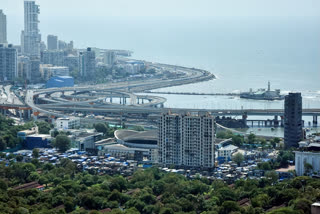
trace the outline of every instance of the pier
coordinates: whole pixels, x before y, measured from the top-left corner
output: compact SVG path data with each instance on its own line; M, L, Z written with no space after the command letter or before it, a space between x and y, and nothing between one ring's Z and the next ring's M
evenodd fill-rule
M240 93L203 93L187 92L157 92L149 91L145 91L142 93L158 94L167 94L171 95L169 94L176 95L192 95L209 96L240 96Z

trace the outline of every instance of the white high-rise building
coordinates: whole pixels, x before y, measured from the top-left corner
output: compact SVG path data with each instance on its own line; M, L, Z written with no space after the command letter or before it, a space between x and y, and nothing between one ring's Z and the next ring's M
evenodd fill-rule
M4 11L0 10L0 44L3 43L1 44L7 43L7 24L6 15L2 12Z
M163 114L160 119L158 146L159 154L159 163L168 166L174 165L179 167L204 168L214 168L214 152L215 130L215 118L209 114L197 115L187 114L183 115L167 113L169 114Z
M41 36L39 33L38 25L39 21L38 16L40 13L39 5L35 5L35 1L31 1L25 0L24 3L24 31L22 31L21 37L21 41L22 53L27 56L36 57L40 58L40 50Z

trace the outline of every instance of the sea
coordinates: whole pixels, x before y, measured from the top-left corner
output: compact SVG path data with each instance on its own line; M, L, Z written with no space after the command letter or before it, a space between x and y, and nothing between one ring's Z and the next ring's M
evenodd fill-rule
M74 40L76 47L93 47L133 50L132 58L204 69L214 74L217 78L211 81L159 89L154 91L177 92L223 93L247 91L251 88L255 90L266 87L269 80L273 89L281 89L282 93L295 92L301 92L303 96L303 108L320 108L320 19L316 17L268 17L200 17L196 18L176 17L125 18L113 17L108 19L86 18L62 20L58 17L54 20L45 20L50 23L40 25L43 32L60 32L65 40ZM253 108L265 109L274 108L283 108L283 101L262 101L241 99L233 96L204 96L168 95L162 94L167 100L164 107L175 108L230 109ZM284 131L280 128L272 132L269 128L254 127L246 131L278 136L282 136ZM304 117L306 127L312 118ZM318 127L313 129L319 131ZM61 22L58 26L57 22Z

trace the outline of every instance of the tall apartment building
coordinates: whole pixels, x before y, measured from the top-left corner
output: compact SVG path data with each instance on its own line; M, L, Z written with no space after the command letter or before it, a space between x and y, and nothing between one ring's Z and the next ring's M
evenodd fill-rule
M40 59L36 58L31 58L30 62L31 66L31 82L34 83L40 83L41 81L40 64Z
M6 15L2 12L4 11L0 10L0 44L4 44L7 43L7 24Z
M31 81L31 65L30 58L25 56L19 56L18 59L18 77L25 80Z
M59 50L49 50L41 52L41 63L44 64L50 64L54 66L63 66L64 64L64 52Z
M91 77L94 75L95 71L95 67L96 63L95 58L95 52L90 49L92 48L86 48L88 49L84 52L80 52L79 57L79 68L80 76L83 77Z
M162 115L160 119L158 144L159 156L159 163L168 166L173 165L182 167L201 168L214 168L214 152L215 130L215 121L214 117L208 114L196 115L187 114L181 115L168 113Z
M24 31L22 31L21 37L21 41L22 53L27 56L38 57L40 58L40 51L41 35L39 34L39 30L38 25L39 21L38 16L40 12L39 5L35 5L35 1L29 1L25 0L24 3Z
M285 102L284 123L284 139L285 147L288 148L294 147L298 147L298 143L302 140L303 136L303 132L302 125L303 127L302 114L302 98L301 93L288 93L290 94L285 97Z
M17 52L15 48L14 49L12 45L5 46L7 45L1 44L0 45L0 81L13 81L14 79L17 75Z
M57 50L58 48L58 37L53 35L48 35L47 38L47 49L50 50Z
M104 64L109 65L113 65L116 61L116 55L115 51L106 51L103 56Z

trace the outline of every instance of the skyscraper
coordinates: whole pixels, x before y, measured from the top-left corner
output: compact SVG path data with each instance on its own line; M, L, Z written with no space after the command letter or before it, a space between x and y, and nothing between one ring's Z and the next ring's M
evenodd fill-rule
M95 64L96 66L95 57L95 52L90 49L92 48L86 48L88 49L84 52L80 52L79 57L79 68L80 76L83 77L89 77L89 78L93 76L95 72Z
M49 50L47 51L43 51L41 54L41 63L44 64L50 64L54 66L63 66L64 64L64 52L59 50L53 50L49 51Z
M31 1L25 0L24 3L24 31L22 31L21 38L22 53L25 55L33 57L39 57L40 59L40 49L41 35L39 34L38 23L39 23L38 16L40 12L39 7L39 6L35 4L35 1Z
M0 44L8 43L7 42L7 24L6 15L2 12L4 11L0 10Z
M302 123L302 100L301 93L288 93L290 94L285 97L285 102L284 123L284 139L285 147L288 148L294 147L298 147L298 143L302 140L303 136Z
M110 65L110 66L114 64L116 61L116 55L115 51L106 51L104 54L104 62L106 65Z
M158 146L159 154L159 163L168 166L172 165L196 168L200 167L203 168L214 168L214 152L215 130L215 121L214 117L208 114L196 115L187 114L183 115L173 114L167 113L169 114L163 114L160 119Z
M53 35L48 35L47 38L47 46L48 50L57 50L58 48L58 37Z
M32 81L31 80L31 65L30 58L26 56L19 56L18 59L18 77L24 80Z
M6 46L2 44L0 44L0 81L13 81L14 79L17 75L17 52L15 48L11 45Z

